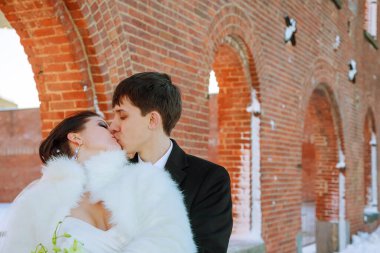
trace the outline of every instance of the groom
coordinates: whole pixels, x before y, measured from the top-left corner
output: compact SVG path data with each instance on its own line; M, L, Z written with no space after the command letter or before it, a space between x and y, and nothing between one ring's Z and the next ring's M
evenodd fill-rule
M149 162L159 169L167 169L183 193L193 232L195 241L198 247L198 253L226 253L232 228L232 205L230 189L230 179L226 170L222 167L202 159L185 153L169 135L181 116L182 106L180 91L171 81L170 77L166 74L153 72L142 72L134 75L120 82L114 91L112 103L115 115L110 128L120 145L130 154L137 153L133 159L134 162Z

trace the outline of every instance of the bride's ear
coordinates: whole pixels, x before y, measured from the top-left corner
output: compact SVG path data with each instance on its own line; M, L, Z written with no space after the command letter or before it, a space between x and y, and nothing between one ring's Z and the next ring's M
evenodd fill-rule
M67 134L67 139L74 144L78 145L82 145L83 143L82 139L80 135L81 134L75 133L71 133L73 132Z

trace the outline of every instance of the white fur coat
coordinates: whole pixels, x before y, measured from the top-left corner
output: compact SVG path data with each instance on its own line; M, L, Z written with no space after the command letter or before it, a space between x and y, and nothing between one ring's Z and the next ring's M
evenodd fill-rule
M28 253L35 248L39 242L51 248L51 237L58 222L63 220L77 204L84 192L89 191L94 202L102 200L105 206L112 214L110 222L118 232L128 238L128 243L122 253L191 253L196 252L189 221L184 203L183 197L175 183L167 172L149 165L133 164L128 163L122 150L103 153L93 157L82 165L68 158L62 157L50 161L43 169L43 174L40 179L25 189L14 202L9 220L8 229L1 252Z

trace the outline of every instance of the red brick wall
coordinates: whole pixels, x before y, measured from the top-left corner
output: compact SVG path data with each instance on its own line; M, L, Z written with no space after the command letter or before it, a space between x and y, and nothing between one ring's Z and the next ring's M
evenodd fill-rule
M268 252L295 252L297 235L300 231L300 204L302 200L302 148L304 141L304 127L309 104L317 86L323 84L329 88L329 98L334 97L334 102L327 103L330 112L339 115L339 131L326 130L320 125L314 140L321 145L326 139L333 141L326 146L335 145L336 138L331 133L340 133L346 157L346 214L353 233L363 228L362 205L363 201L364 173L363 127L368 107L373 111L375 125L379 125L379 103L375 102L379 94L379 53L363 38L364 10L364 1L343 1L343 8L339 11L332 1L250 1L236 0L153 1L24 0L0 0L0 8L20 36L34 72L41 102L42 131L44 135L63 117L72 111L93 107L94 93L98 98L101 110L110 115L110 99L113 88L118 81L135 72L151 70L169 72L182 91L184 102L184 113L174 135L186 150L203 157L208 155L209 122L210 111L207 93L209 74L227 37L234 37L243 42L245 50L239 51L234 57L244 60L242 66L251 72L243 75L241 69L239 83L257 88L262 107L260 140L261 152L261 174L262 234ZM249 187L245 172L239 180L239 171L250 166L238 159L241 155L240 145L248 141L247 123L237 126L230 126L229 133L242 132L245 140L231 138L230 142L236 142L228 149L236 158L224 160L233 179L235 223L245 228L248 221L246 214L250 192L243 190ZM297 47L284 44L283 39L286 14L297 19ZM249 117L244 110L249 102L245 93L248 89L241 91L237 104L230 109L239 111L242 122L249 122ZM352 58L357 61L358 74L355 85L347 79L348 61ZM318 151L316 146L316 158L331 166L337 159L337 151L327 154ZM330 201L337 196L335 179L326 185L333 191L325 197ZM233 116L223 106L218 110L226 110L226 115L219 115L219 123L231 121ZM327 210L335 211L320 215L332 218L336 213L336 207L326 205ZM333 47L336 35L340 35L342 43L336 52ZM329 167L325 172L330 175L335 168ZM89 88L83 92L84 84Z
M314 142L313 144L310 139L311 135L308 135L308 140L303 143L302 148L302 202L308 202L315 201L315 197L316 193L315 194L316 172L316 154Z
M0 202L11 202L24 187L32 181L40 176L40 165L41 163L38 154L38 148L41 141L41 122L39 109L26 109L22 110L0 111L0 169Z

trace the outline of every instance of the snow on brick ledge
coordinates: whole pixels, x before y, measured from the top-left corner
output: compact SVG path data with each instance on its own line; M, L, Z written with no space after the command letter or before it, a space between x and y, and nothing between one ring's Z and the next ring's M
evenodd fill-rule
M370 223L378 219L379 218L379 214L377 206L372 206L374 207L366 207L364 210L364 222L366 223Z

